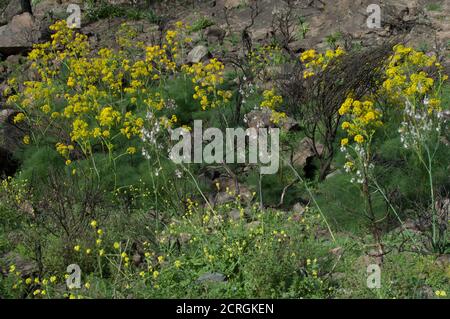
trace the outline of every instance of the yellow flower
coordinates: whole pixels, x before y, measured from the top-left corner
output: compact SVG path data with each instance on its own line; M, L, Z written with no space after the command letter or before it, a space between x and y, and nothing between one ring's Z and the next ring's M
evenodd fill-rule
M351 127L350 126L351 124L349 122L345 121L344 123L343 121L342 128L342 129L346 130Z
M65 164L68 166L73 162L70 160L66 160Z
M32 283L32 279L31 278L27 278L25 281L26 284L29 285Z
M16 124L22 122L25 118L25 117L24 113L19 113L14 117L13 121L15 125Z
M23 142L25 145L29 145L30 143L30 137L29 135L25 135L23 138Z
M131 155L135 154L136 152L136 148L134 147L129 147L126 152Z
M86 282L84 286L85 286L86 289L90 289L90 283L88 282Z
M99 252L99 256L104 256L105 252L104 253L104 249L101 249Z
M159 274L159 272L158 271L154 271L153 273L153 277L154 279L158 278Z
M158 262L161 263L164 261L164 257L162 256L158 256Z
M72 87L76 86L75 85L75 80L71 77L69 77L67 81L67 86Z
M116 248L116 250L120 249L120 243L119 242L115 242L113 246L115 250Z
M355 142L360 143L358 144L362 144L364 141L364 137L361 135L359 134L354 137Z
M91 252L91 249L86 249L86 253L88 256Z
M57 277L56 276L52 276L51 275L50 280L51 283L55 283L57 279Z
M348 145L349 141L349 139L347 138L345 138L341 140L341 146L343 146L343 147L347 145Z
M79 252L81 247L78 245L77 244L74 248L75 251Z
M103 235L103 230L102 229L98 229L97 232L98 235L101 236Z
M177 259L174 263L174 264L176 268L180 268L181 266L181 262L178 260Z
M92 220L90 224L92 228L96 228L97 226L97 221L96 220Z

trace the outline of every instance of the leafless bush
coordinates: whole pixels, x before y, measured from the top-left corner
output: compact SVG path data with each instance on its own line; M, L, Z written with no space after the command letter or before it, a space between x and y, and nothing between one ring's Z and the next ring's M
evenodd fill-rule
M380 77L380 67L392 51L393 43L387 43L378 47L358 52L351 52L331 62L325 70L311 78L304 79L303 74L304 69L302 65L297 65L292 72L277 80L277 86L287 102L287 113L295 118L302 124L302 128L307 136L312 139L315 153L320 162L320 169L319 180L324 180L328 173L335 153L335 141L341 118L338 111L347 96L351 93L358 99L369 93L374 93L375 83ZM325 145L324 152L319 152L316 147L319 141Z

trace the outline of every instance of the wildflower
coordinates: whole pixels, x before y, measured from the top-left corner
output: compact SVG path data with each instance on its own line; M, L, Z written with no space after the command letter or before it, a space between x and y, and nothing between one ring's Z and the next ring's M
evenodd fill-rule
M75 251L79 252L80 250L80 246L78 245L77 244L74 248Z
M14 118L13 120L14 124L20 123L20 122L24 121L25 117L24 113L18 113Z
M102 229L98 229L97 232L98 235L101 236L103 235L103 230Z
M50 278L50 282L53 283L55 283L57 279L56 276L51 276Z
M155 270L153 273L153 278L156 279L158 278L159 274L159 272Z
M92 220L90 224L92 228L96 228L97 226L97 221L93 220Z
M341 140L341 146L344 147L348 145L349 141L349 139L347 138L345 138Z
M174 263L174 264L176 268L180 268L181 266L181 262L178 260L177 259Z
M100 249L99 252L99 256L104 256L105 252L104 253L104 249Z
M16 268L16 267L14 264L10 266L9 272L11 273L15 272Z
M136 152L136 148L134 147L129 147L126 152L131 155L135 154Z
M89 255L90 254L92 250L90 249L86 249L86 254Z
M32 283L32 279L31 278L27 278L25 281L26 284L29 285Z
M84 286L85 286L86 289L90 289L90 285L91 286L89 282L86 282Z
M119 248L120 250L120 243L119 242L115 242L113 245L114 249L118 250Z
M29 145L30 143L30 137L29 135L25 135L23 138L23 142L25 145Z
M364 137L361 135L359 134L354 137L355 142L360 143L358 144L362 144L364 141Z

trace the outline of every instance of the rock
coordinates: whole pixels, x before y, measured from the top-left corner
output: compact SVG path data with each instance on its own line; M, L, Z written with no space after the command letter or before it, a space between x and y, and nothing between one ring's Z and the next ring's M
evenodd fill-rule
M204 34L209 44L223 44L224 39L226 35L226 31L219 27L215 26L211 26L206 29Z
M236 186L236 182L233 178L227 177L220 177L213 180L213 187L217 188L218 192L215 197L214 201L215 205L220 205L231 202L234 202L239 195L241 202L248 204L252 201L253 197L252 191L246 186L237 182Z
M345 279L347 275L345 273L337 272L338 273L334 273L330 274L330 280L331 282L339 284L340 283Z
M1 273L5 274L9 272L9 266L14 265L17 272L20 272L22 277L28 277L37 272L38 270L37 264L33 261L28 260L18 254L14 252L9 252L0 259L1 267Z
M303 215L305 211L305 207L300 203L296 203L293 207L292 209L293 213L301 215Z
M263 128L278 127L286 131L292 131L298 128L298 122L291 118L287 117L280 119L279 123L275 124L271 121L272 115L272 110L265 108L261 108L263 109L254 110L250 112L244 116L244 120L249 128Z
M337 257L340 257L343 253L343 248L341 247L338 247L334 248L329 251L330 253L331 254Z
M307 163L309 159L316 156L316 154L313 147L313 143L312 139L308 138L303 138L296 150L295 149L292 161L293 165L301 167L304 167ZM317 144L316 147L318 153L321 154L323 153L324 147L322 144Z
M226 276L220 273L204 273L206 274L202 274L197 280L197 282L202 284L207 283L215 283L226 282Z
M11 153L14 153L22 139L24 134L22 129L13 124L13 120L15 115L19 113L18 111L10 109L5 109L0 112L0 146L4 148Z
M133 263L136 267L140 265L142 262L142 257L137 251L133 256L132 258L133 262Z
M26 12L13 17L12 21L8 24L0 27L0 53L7 56L24 52L30 49L33 45L33 44L39 42L40 34L39 28L33 16Z
M254 221L252 222L251 222L245 225L246 230L250 231L255 229L259 227L261 223L260 221Z
M254 110L244 116L244 120L249 128L265 128L272 127L274 126L271 121L271 111L268 109L262 109L260 110Z
M419 296L417 297L424 299L435 299L436 297L434 292L431 286L426 285L419 288L418 292Z
M216 194L214 201L215 205L222 205L224 204L233 202L235 200L235 196L226 192L220 192Z
M238 221L241 219L241 214L239 210L235 209L234 209L228 213L228 216L231 220Z
M332 178L334 177L342 174L342 171L339 169L336 170L328 174L325 179L327 180Z
M435 263L439 266L445 268L446 268L450 267L450 254L446 254L441 256L440 256L436 259Z
M234 9L238 8L242 6L246 6L248 2L248 0L225 0L223 6L227 9Z
M198 63L210 57L210 54L208 48L204 46L200 45L195 47L188 53L187 60L188 63Z
M178 237L179 243L182 244L187 244L190 240L192 237L192 235L188 233L180 233Z
M15 0L11 0L4 9L0 9L0 25L5 25L9 22L10 22L13 17L22 13L23 11L19 1Z

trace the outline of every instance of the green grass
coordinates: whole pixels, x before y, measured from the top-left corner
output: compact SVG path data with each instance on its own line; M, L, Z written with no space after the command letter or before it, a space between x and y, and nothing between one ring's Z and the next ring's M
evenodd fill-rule
M426 6L426 9L429 11L433 11L437 12L442 11L442 5L443 4L435 2L437 3L431 3Z
M197 32L205 29L215 24L216 23L207 17L201 17L192 23L191 30L193 32Z

